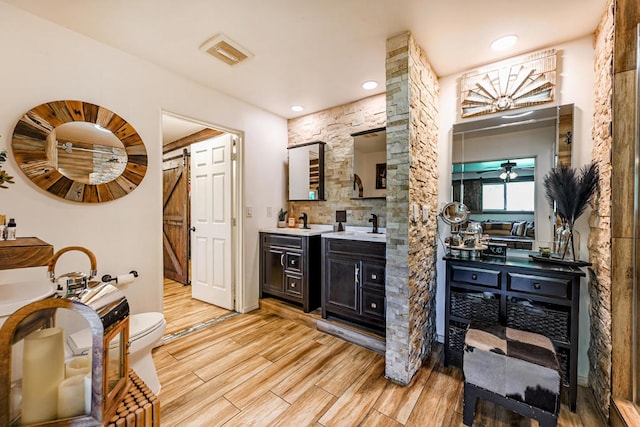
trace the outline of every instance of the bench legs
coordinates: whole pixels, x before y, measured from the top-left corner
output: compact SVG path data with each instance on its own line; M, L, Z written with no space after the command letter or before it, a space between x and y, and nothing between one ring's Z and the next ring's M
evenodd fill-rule
M537 420L541 427L557 427L557 415L531 406L519 401L502 396L471 384L465 382L464 387L463 418L464 425L471 426L473 422L477 400L479 398L487 400L497 404L522 415Z

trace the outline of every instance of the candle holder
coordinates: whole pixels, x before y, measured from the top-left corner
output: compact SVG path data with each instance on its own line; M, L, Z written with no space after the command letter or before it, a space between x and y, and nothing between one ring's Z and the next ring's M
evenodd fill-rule
M72 298L50 298L28 304L12 314L0 328L0 354L7 355L0 360L0 425L91 426L100 425L114 415L119 404L129 387L128 373L129 305L121 291L109 284L101 283ZM64 360L64 329L55 325L60 309L78 313L87 321L91 335L90 376L80 370L89 362L80 360ZM69 377L65 379L65 369Z

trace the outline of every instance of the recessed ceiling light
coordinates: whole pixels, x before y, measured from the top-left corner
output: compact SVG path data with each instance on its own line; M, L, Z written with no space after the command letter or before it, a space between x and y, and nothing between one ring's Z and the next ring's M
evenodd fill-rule
M366 90L370 90L375 89L378 85L379 84L375 81L371 81L373 80L369 81L366 81L362 83L362 87Z
M300 105L293 105L292 107L291 105L291 110L296 112L300 112L304 110L304 107Z
M491 49L495 51L500 51L505 50L515 45L518 39L518 35L509 35L497 39L491 43Z

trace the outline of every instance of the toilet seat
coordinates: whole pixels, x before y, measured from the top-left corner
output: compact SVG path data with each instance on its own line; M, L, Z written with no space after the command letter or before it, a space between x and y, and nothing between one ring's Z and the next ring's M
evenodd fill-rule
M138 313L129 316L129 340L131 347L135 346L136 342L152 334L157 330L165 327L166 323L163 314L158 312L150 312L146 313ZM92 345L92 337L90 327L84 329L69 335L66 341L73 355L87 355ZM111 348L116 348L119 343L118 338L112 342ZM130 351L136 351L132 347Z

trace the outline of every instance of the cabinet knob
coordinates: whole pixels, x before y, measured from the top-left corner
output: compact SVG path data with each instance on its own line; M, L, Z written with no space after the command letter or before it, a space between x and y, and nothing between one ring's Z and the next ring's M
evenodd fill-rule
M290 287L293 288L297 287L296 286L296 284L294 283L290 283Z
M477 280L477 274L472 274L471 278L473 279L471 280Z
M533 285L534 289L539 290L541 289L541 284L539 283L534 283Z
M372 280L376 280L377 279L377 275L376 274L372 274L371 276Z
M371 303L371 308L375 309L377 308L377 304L374 302Z

